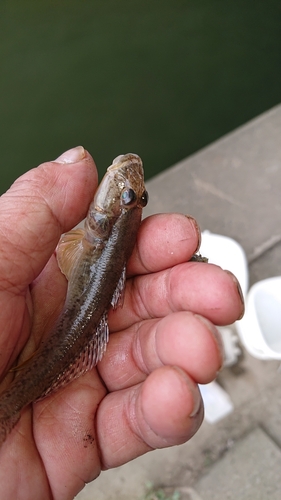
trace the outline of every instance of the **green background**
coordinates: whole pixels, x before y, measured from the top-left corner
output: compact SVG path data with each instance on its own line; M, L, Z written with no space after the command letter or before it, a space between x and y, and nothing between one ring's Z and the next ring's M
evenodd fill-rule
M281 41L280 32L281 2L273 0L199 1L168 0L32 1L2 1L0 7L0 83L1 193L21 173L46 160L54 159L66 149L82 143L94 157L101 175L116 155L127 152L136 152L144 159L147 178L166 168L279 102L281 93Z

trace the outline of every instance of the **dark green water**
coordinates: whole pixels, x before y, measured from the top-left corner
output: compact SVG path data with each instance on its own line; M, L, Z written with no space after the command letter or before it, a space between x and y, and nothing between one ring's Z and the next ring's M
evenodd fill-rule
M193 1L173 0L112 0L2 1L0 6L0 99L1 173L0 192L4 191L19 174L43 161L55 158L66 149L81 144L93 154L101 174L116 155L126 152L138 152L144 161L148 178L279 102L281 95L281 42L280 31L281 3L274 0L239 0L227 2L220 0Z

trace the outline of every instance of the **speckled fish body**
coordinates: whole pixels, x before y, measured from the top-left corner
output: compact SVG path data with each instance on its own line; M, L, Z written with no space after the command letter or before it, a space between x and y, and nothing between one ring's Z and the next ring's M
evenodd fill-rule
M147 199L144 183L142 162L138 155L126 154L116 158L108 169L89 208L84 228L71 231L62 237L57 249L57 255L59 266L68 279L68 289L64 307L49 337L39 348L30 360L23 365L9 388L0 395L0 445L19 419L21 410L29 404L49 394L90 369L100 360L105 350L108 338L107 312L111 305L116 306L122 297L125 281L125 266L134 246L142 215L142 208L146 205Z

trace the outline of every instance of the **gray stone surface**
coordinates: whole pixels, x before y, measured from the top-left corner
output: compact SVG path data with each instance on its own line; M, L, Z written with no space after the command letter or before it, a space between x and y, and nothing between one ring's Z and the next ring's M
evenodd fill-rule
M204 499L281 499L280 480L281 415L281 373L278 362L256 360L245 352L240 363L231 369L224 369L219 376L219 382L229 394L234 404L234 412L213 426L205 422L191 441L181 446L149 453L120 468L102 473L100 477L81 492L77 500L138 500L143 494L146 482L151 481L156 485L178 488L182 493L182 500L189 498L191 490ZM196 154L164 172L147 183L150 199L145 215L160 212L176 211L191 214L196 217L203 229L233 237L244 247L249 260L251 282L281 273L281 106L278 106ZM229 487L224 496L217 496L218 486L222 482ZM207 480L209 489L208 498L202 489ZM261 491L266 491L263 496L259 496Z
M250 277L250 285L260 280L275 276L281 276L281 243L275 245L267 251L262 254L259 258L253 260L249 263Z
M195 490L203 500L263 500L267 499L274 500L280 500L281 496L281 477L280 473L281 461L281 454L280 450L272 440L261 429L257 428L248 435L234 445L232 449L214 465L209 473L199 480L195 486Z
M157 212L175 212L189 213L197 219L202 229L208 229L212 232L229 236L238 241L245 250L249 260L264 246L281 242L281 106L278 106L231 133L204 149L155 177L147 183L150 199L144 214L148 215ZM267 277L274 271L272 262L268 262L268 270L265 262L263 272ZM259 279L258 274L255 270L255 277Z

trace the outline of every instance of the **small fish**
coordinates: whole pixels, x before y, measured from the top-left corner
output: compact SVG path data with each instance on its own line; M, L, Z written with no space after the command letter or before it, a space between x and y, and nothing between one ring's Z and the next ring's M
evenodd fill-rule
M126 154L117 157L107 171L98 188L90 205L83 229L75 229L62 236L57 248L57 258L59 266L68 279L68 288L64 307L48 338L27 362L23 363L11 385L0 396L0 446L5 440L7 435L19 420L21 411L25 406L50 394L91 369L102 357L105 351L109 335L107 312L111 305L115 308L122 300L126 277L125 266L134 246L142 215L142 209L147 203L148 196L144 184L143 166L140 157L134 154Z

